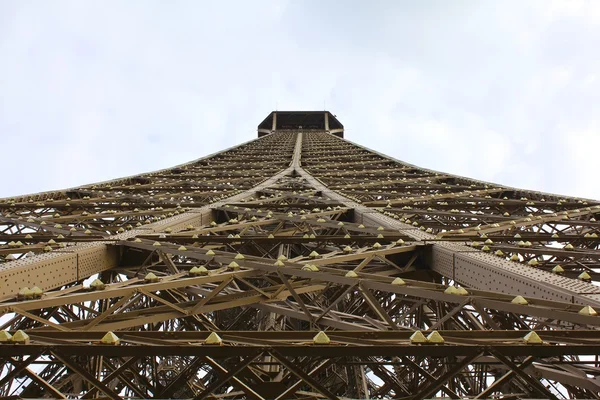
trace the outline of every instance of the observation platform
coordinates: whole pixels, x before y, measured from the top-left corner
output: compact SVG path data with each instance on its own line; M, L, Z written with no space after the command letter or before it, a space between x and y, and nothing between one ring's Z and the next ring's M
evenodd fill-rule
M344 137L344 128L335 115L328 111L272 111L258 126L258 137L265 136L279 130L316 130L325 131L342 138Z

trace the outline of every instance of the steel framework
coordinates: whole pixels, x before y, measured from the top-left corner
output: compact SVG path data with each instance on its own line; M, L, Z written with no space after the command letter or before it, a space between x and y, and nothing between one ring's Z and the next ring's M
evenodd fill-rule
M29 398L359 399L494 398L600 398L600 319L595 310L600 308L599 202L512 188L424 169L382 155L343 138L343 127L331 113L272 113L259 127L259 138L230 149L169 169L66 190L0 199L0 397Z

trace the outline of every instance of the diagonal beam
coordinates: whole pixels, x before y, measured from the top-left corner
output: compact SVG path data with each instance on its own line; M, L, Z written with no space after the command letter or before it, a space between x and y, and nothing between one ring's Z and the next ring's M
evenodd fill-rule
M339 397L332 393L324 386L315 380L308 374L298 367L292 362L275 350L273 349L268 351L272 356L289 370L301 379L308 385L312 387L320 393L326 397L331 400L339 400Z
M128 368L134 363L139 360L140 357L130 357L129 359L116 369L103 379L102 383L109 384L114 379L120 376L122 372L123 372ZM91 398L97 393L98 389L95 385L85 394L80 398L87 399Z
M383 320L394 330L398 330L399 328L395 321L391 318L387 312L379 303L379 302L370 291L370 290L361 284L359 284L360 292L365 300L368 306Z
M428 398L434 394L444 386L445 386L448 381L458 374L468 365L475 359L479 357L480 353L465 357L445 373L439 377L425 388L419 390L418 394L414 395L410 400L422 400Z
M79 375L94 386L99 390L104 393L110 398L114 400L118 400L121 398L119 394L105 385L104 383L100 381L96 378L90 373L73 361L67 356L60 354L57 352L52 352L53 356L67 367Z
M51 394L56 398L63 399L67 399L67 397L61 392L51 384L44 379L28 368L24 369L24 373L28 375L32 380L36 382L42 386Z
M346 295L356 287L356 284L352 284L354 285L349 285L347 289L342 293L335 298L322 312L317 318L316 317L315 323L317 323L327 315L341 300L345 298Z
M494 392L499 391L502 385L506 384L508 382L516 376L516 371L512 369L499 378L498 378L489 386L483 391L481 393L474 397L474 399L485 399L491 396ZM525 358L521 364L517 366L518 369L522 369L532 364L532 362L536 359L532 356Z
M126 303L131 296L124 296L116 302L110 307L104 311L85 326L81 330L85 331L92 328L109 316L117 309L125 303Z
M47 319L33 314L23 310L17 307L13 307L12 310L16 313L21 315L32 320L39 322L44 326L51 327L60 331L69 331L70 329L60 324L52 322Z
M243 370L255 360L263 354L263 353L259 351L237 364L235 368L228 370L219 365L216 361L209 357L203 357L207 362L212 365L215 370L222 373L221 377L207 386L203 391L197 394L194 398L194 400L201 400L206 398L213 394L214 391L230 380L233 379L236 384L240 386L249 397L261 400L265 400L265 399L234 376Z
M33 354L25 360L21 361L20 362L12 358L10 358L12 365L13 363L13 368L7 375L0 379L0 388L6 384L11 381L23 371L44 352L38 352Z
M438 329L447 321L451 319L455 315L462 310L464 306L470 303L470 298L466 298L461 302L449 312L447 313L441 318L433 325L428 329L430 330L434 330Z
M533 377L528 374L522 370L519 366L510 360L499 352L495 350L489 350L500 362L504 364L517 374L521 379L532 387L538 395L540 395L544 398L555 400L559 399L545 387L541 384L537 377Z
M204 362L204 359L198 356L181 371L179 373L175 379L172 379L164 389L160 393L155 396L158 398L171 398L175 391L180 388L180 386L190 379L191 375L195 373L200 364Z
M437 379L427 371L420 366L409 358L407 357L402 357L403 361L428 379L435 382ZM441 385L441 390L445 392L449 396L453 399L460 399L461 397L455 392L449 388L445 385Z
M300 379L291 385L283 392L276 397L275 400L281 400L289 397L294 393L295 393L298 388L304 381ZM335 360L334 359L331 359L323 361L309 372L308 371L308 375L312 375L328 367L333 364L334 364Z
M169 255L161 251L157 251L158 254L160 258L165 264L167 268L171 274L175 274L179 273L179 271Z
M308 309L306 305L299 295L293 287L285 275L279 270L277 270L277 274L283 282L298 304L302 310L308 318L312 326L316 325L314 317L312 313Z
M145 290L145 289L140 288L139 290L138 288L139 293L140 293L148 297L153 299L159 303L160 303L180 313L182 316L187 315L187 311L183 309L169 301L155 294Z
M222 291L226 287L232 282L233 278L229 277L221 282L221 283L202 299L195 304L192 308L186 311L187 315L192 315L197 314L199 310Z

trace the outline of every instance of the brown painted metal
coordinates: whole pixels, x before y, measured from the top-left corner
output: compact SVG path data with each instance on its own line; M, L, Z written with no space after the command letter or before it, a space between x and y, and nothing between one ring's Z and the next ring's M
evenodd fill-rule
M329 112L279 113L270 115L259 127L260 138L205 158L157 172L59 191L0 200L0 329L18 338L24 330L30 339L0 342L0 396L73 398L81 397L265 399L352 398L599 398L600 317L584 305L600 308L599 202L517 189L419 168L372 151L341 138L343 128ZM416 331L440 333L444 343L417 344L409 339ZM534 345L523 338L534 330L544 343ZM329 344L313 343L320 330L328 336ZM120 343L100 343L109 330ZM526 304L513 301L516 295L524 296Z

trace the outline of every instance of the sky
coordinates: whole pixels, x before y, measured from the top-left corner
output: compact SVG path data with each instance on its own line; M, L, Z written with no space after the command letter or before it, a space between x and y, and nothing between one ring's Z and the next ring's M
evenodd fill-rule
M256 126L273 110L331 110L344 125L348 139L410 163L432 169L521 188L599 199L600 93L600 1L548 0L361 1L357 0L157 1L60 1L0 0L0 197L71 187L156 170L199 158L256 137Z

